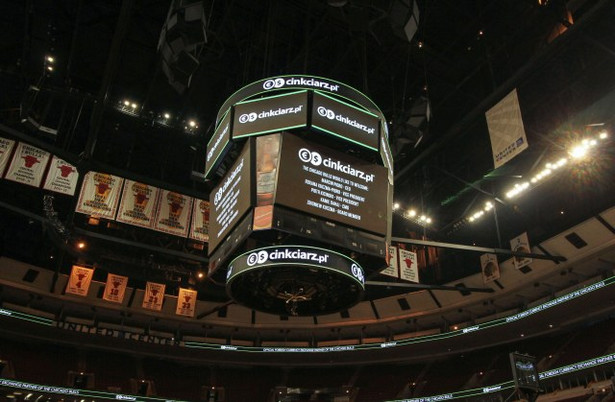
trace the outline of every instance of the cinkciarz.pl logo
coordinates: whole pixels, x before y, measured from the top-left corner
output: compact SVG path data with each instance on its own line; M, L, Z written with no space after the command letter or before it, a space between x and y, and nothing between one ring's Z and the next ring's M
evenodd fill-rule
M322 161L322 159L321 155L317 152L308 150L307 148L301 148L298 153L298 155L301 161L305 163L310 163L315 166L317 166L321 165Z

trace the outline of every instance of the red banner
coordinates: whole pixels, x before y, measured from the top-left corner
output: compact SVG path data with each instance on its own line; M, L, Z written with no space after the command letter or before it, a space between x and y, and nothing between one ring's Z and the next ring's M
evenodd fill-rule
M161 311L163 305L165 290L166 285L151 282L147 282L144 296L142 306L143 308L152 310Z
M77 295L82 296L87 296L88 291L90 286L93 275L94 269L75 265L73 265L69 279L66 288L65 293Z
M40 149L24 143L19 143L5 177L6 179L32 186L37 187L41 185L42 179L50 157L50 153Z
M76 208L76 212L109 219L113 219L116 213L120 192L124 179L119 177L108 174L95 172L88 172L85 176Z
M128 281L128 277L109 273L107 277L107 280L104 293L102 298L107 301L119 303L122 303L123 301Z
M55 156L53 156L51 162L43 188L47 190L69 195L74 195L76 188L79 174L74 166Z
M194 317L196 301L197 301L197 291L195 290L180 288L178 296L176 310L176 314L190 317Z
M419 283L419 272L418 267L417 254L413 252L399 248L399 255L400 279L406 280L412 282Z

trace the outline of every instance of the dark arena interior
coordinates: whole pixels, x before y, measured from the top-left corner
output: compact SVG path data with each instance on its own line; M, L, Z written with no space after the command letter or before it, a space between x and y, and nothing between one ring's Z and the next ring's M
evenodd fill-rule
M7 401L101 401L308 402L560 401L615 402L615 271L615 0L15 0L1 1L0 62L0 399Z

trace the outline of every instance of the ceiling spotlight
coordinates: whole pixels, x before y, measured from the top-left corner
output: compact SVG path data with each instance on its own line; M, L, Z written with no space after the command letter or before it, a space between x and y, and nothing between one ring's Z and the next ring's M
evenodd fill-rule
M53 66L47 66L47 70L49 71L53 71Z
M189 120L188 125L192 128L197 128L197 124L195 120Z
M575 159L581 159L586 156L588 149L588 148L587 144L582 143L572 148L570 152L571 157Z
M52 56L47 56L46 59L47 62L50 63L54 63L55 61L54 57Z
M412 209L407 212L407 213L409 217L415 217L417 213L416 212L416 211Z
M168 119L166 120L170 119L171 115L168 113L164 113L163 115L164 119Z
M599 134L599 138L603 140L607 138L608 138L608 133L605 131L604 131Z
M426 223L430 224L432 221L432 219L428 217L427 217L425 221L426 221Z
M136 103L132 103L131 106L134 110L135 109L137 108L137 104Z
M418 47L418 48L422 48L423 47L423 43L424 42L420 41L417 43Z
M202 272L198 272L197 274L197 278L199 279L203 279L204 275L204 273Z
M84 249L86 247L86 243L83 241L81 241L77 243L77 248L80 249Z
M393 205L393 210L398 210L400 208L400 204L397 202L396 201Z
M124 100L123 102L124 106L130 106L130 101L128 100Z

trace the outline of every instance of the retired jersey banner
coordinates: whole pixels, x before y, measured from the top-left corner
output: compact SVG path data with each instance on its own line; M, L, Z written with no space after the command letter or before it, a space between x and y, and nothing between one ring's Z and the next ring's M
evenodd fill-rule
M197 291L195 290L180 288L178 296L176 310L176 314L190 317L194 317L196 301L197 299Z
M72 165L54 155L52 158L49 170L47 174L45 182L43 186L44 189L68 195L74 195L76 188L79 175L76 168Z
M191 227L189 237L192 239L205 242L209 242L209 226L210 206L208 200L194 199L191 223Z
M395 246L389 246L389 263L388 267L381 271L380 273L384 275L395 277L399 277L398 254L398 248Z
M516 89L515 89L485 113L491 143L493 159L495 168L501 166L513 158L528 147L528 145Z
M107 301L119 303L122 303L123 301L128 281L128 277L109 273L107 279L102 299Z
M418 267L417 254L414 252L399 248L399 257L400 279L406 280L412 282L419 283L419 272Z
M0 137L0 177L1 177L7 165L12 151L16 141Z
M511 250L524 253L530 253L531 248L530 247L528 237L526 232L523 233L510 241ZM522 268L532 263L532 259L525 257L513 256L513 260L515 268L518 269Z
M24 143L19 143L14 154L10 165L6 173L5 178L9 180L36 187L40 186L49 160L51 156L49 152L40 149Z
M157 283L147 282L146 285L145 292L143 300L142 307L147 309L159 311L162 309L163 301L164 301L165 287L167 285Z
M98 217L110 219L114 219L115 217L121 189L124 179L113 175L91 171L85 175L78 202L76 208L76 212L87 214Z
M154 228L159 231L179 236L186 237L188 233L190 213L192 208L193 198L174 192L166 190L161 190L159 200Z
M116 220L125 223L147 228L151 228L154 223L155 208L160 190L159 188L126 179Z
M77 295L82 296L87 296L90 285L93 275L94 269L75 265L73 265L71 273L64 293Z
M482 255L480 257L483 280L485 284L496 280L500 278L500 271L499 266L496 255L487 253Z

